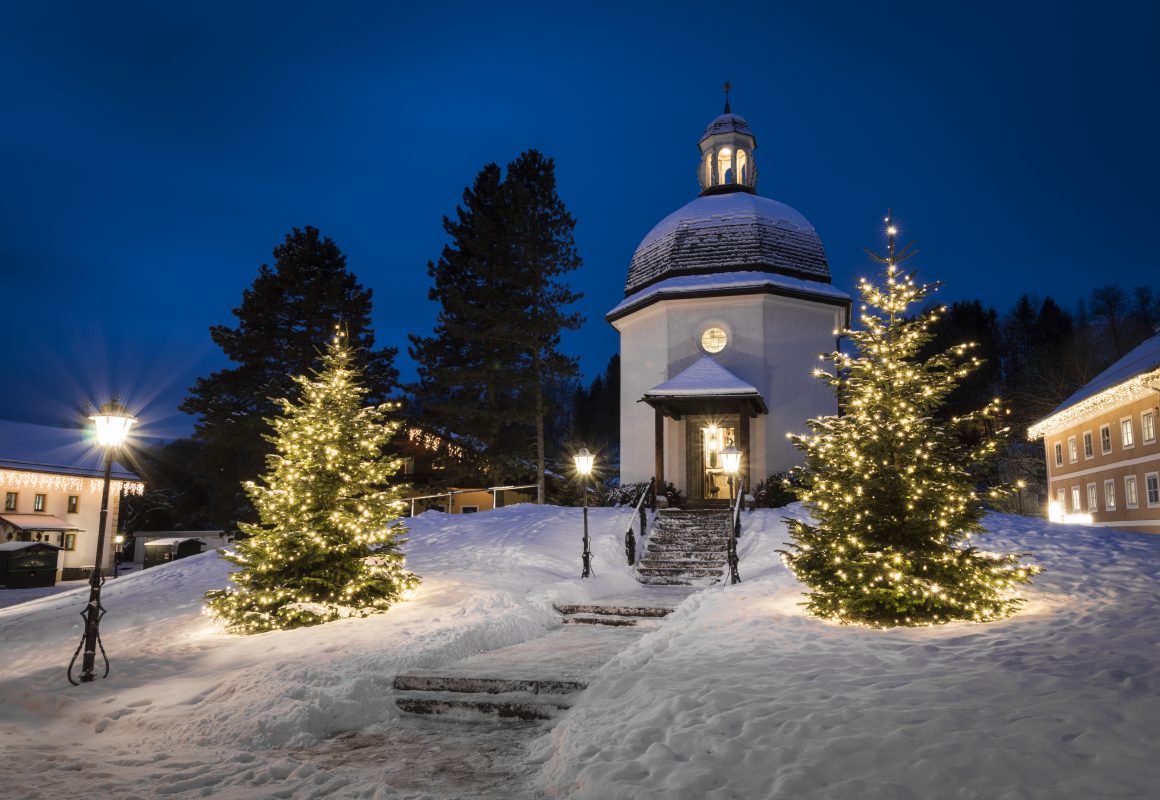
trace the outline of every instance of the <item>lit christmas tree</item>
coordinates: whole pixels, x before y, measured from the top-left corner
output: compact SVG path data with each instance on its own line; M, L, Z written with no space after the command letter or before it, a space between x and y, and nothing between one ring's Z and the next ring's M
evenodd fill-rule
M404 569L404 556L399 550L405 528L395 522L401 507L398 488L387 483L402 463L382 450L400 424L387 419L389 404L363 407L365 394L352 350L340 333L328 346L314 379L298 376L302 397L296 402L279 400L283 415L270 421L275 433L266 437L277 451L267 457L268 469L260 484L248 481L244 487L260 514L261 523L238 525L250 537L238 543L236 554L226 558L242 568L231 575L233 587L206 593L208 612L235 632L248 633L313 625L341 618L381 613L416 587L420 578Z
M884 266L884 287L863 279L860 284L862 330L843 332L857 348L857 356L835 352L824 358L834 364L834 374L818 369L815 374L834 388L842 414L808 421L812 435L789 436L806 455L801 498L812 515L814 524L791 520L792 541L782 556L797 578L809 586L807 609L820 617L880 627L935 624L956 620L989 621L1009 616L1021 603L1017 585L1028 583L1038 568L1019 564L1021 554L989 554L973 548L968 537L983 530L981 502L972 471L995 454L1006 431L999 423L1003 410L997 397L980 410L954 419L952 425L940 425L931 415L956 385L982 362L969 354L973 344L963 344L922 362L916 357L921 346L931 338L929 327L942 309L908 318L907 309L927 298L937 285L920 285L900 265L915 253L911 245L896 252L896 230L887 217L888 255L870 257ZM977 445L965 446L957 432L960 425L979 424L990 430ZM1001 487L989 491L995 497L1005 492Z

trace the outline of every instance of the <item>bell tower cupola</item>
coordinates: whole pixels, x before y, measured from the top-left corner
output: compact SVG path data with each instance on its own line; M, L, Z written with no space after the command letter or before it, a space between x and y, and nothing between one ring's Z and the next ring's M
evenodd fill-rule
M756 192L757 169L754 154L756 140L746 120L732 112L729 100L730 83L724 83L725 101L723 114L714 119L705 130L700 140L699 145L701 155L698 176L703 195L718 194L737 191Z

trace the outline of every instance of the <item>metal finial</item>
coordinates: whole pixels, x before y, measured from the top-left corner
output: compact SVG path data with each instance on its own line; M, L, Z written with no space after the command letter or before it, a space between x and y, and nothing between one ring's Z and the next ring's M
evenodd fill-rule
M724 113L728 114L731 113L731 110L729 98L729 94L731 89L731 82L726 81L723 86L725 97Z

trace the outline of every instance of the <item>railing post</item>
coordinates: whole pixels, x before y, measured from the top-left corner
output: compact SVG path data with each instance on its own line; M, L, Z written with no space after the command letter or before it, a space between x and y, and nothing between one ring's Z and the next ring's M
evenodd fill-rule
M648 489L650 511L656 511L657 505L657 482L655 476L650 479ZM642 530L642 536L643 534L643 528Z

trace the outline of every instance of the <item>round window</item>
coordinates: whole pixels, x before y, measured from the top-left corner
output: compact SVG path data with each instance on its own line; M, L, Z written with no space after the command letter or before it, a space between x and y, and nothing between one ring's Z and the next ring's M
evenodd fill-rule
M718 327L710 327L704 331L701 337L701 347L708 353L714 354L720 352L726 347L728 340L726 332L722 329Z

